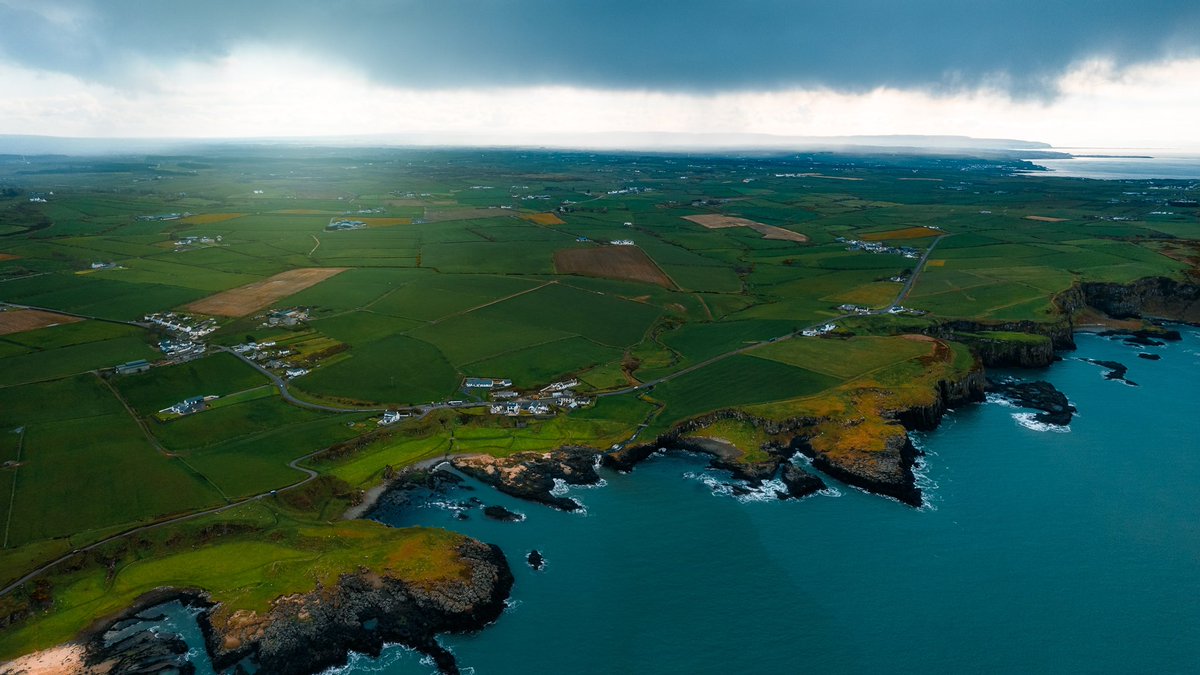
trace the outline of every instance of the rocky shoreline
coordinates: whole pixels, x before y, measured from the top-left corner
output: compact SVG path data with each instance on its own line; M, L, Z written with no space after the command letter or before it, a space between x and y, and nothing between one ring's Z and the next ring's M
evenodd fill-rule
M119 615L98 622L81 637L82 663L67 672L80 674L121 673L194 673L194 666L185 659L189 647L177 636L145 629L125 634L139 622L154 620L146 612L172 600L204 609L197 618L213 667L219 671L254 672L264 675L307 675L346 663L351 651L377 656L385 643L399 643L430 656L442 674L455 675L460 672L453 655L435 641L438 634L476 631L495 621L504 610L514 579L504 554L498 547L466 538L456 550L467 571L462 577L429 584L415 584L367 568L341 575L334 586L277 598L265 613L246 610L227 611L202 590L165 588L144 595Z
M575 500L555 494L558 480L567 485L593 485L600 482L600 477L596 470L598 452L594 449L575 447L565 447L548 453L520 453L504 458L498 458L487 455L471 455L456 457L450 462L454 468L511 496L544 504L565 511L576 511L582 507Z

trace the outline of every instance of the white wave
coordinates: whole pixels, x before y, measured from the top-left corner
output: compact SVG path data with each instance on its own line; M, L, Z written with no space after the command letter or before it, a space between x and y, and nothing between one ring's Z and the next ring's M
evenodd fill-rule
M1011 417L1021 426L1034 431L1043 432L1067 433L1071 431L1070 426L1057 425L1041 422L1035 419L1037 413L1014 413Z
M361 673L376 672L385 673L393 670L394 665L404 660L421 653L407 646L396 643L385 643L378 658L357 652L351 651L348 656L347 663L341 666L335 666L323 671L322 675L347 675ZM436 664L431 657L422 654L418 663L423 666L436 669Z
M605 487L609 484L606 479L602 478L597 483L587 484L570 484L569 489L596 489Z
M683 477L690 480L697 480L709 488L713 496L723 496L733 498L742 503L777 501L779 492L786 493L787 489L785 484L781 480L775 479L763 481L761 485L752 486L743 481L725 480L706 472L684 472Z
M1014 408L1018 407L1013 401L1004 395L992 392L985 395L985 399L987 403L999 405L1003 407Z
M550 491L550 495L558 497L564 496L569 493L569 486L567 482L560 478L553 478L554 487Z

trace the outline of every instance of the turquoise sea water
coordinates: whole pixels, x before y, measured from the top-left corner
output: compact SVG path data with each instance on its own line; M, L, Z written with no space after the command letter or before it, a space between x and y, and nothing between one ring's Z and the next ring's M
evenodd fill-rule
M682 456L655 457L628 475L607 474L605 487L572 491L587 507L587 515L566 514L508 498L480 485L472 494L528 515L524 523L492 523L475 511L468 522L454 521L449 511L435 508L384 515L387 522L446 526L501 545L515 571L514 605L495 625L476 635L445 637L442 642L479 675L523 673L1065 672L1186 672L1200 668L1200 498L1200 335L1190 330L1184 342L1153 349L1163 360L1146 361L1121 342L1081 334L1080 350L1041 374L1065 392L1080 410L1068 432L1036 431L1015 420L1022 411L994 403L965 408L950 415L940 429L917 440L925 446L931 506L919 511L839 485L837 497L815 496L800 502L749 502L715 494L703 481L685 476L703 471L704 460ZM357 659L344 672L429 673L416 655L395 648L376 661ZM1125 363L1135 387L1103 379L1103 368L1073 359L1076 355ZM522 559L534 547L549 561L544 572L532 572Z
M1106 180L1145 179L1170 179L1187 180L1200 179L1200 155L1155 151L1110 151L1101 150L1081 151L1075 150L1076 154L1091 152L1099 154L1145 154L1150 156L1139 158L1132 157L1104 156L1096 157L1080 156L1070 159L1039 159L1030 161L1049 170L1045 175Z
M1038 430L1021 425L1022 411L996 402L964 408L949 415L940 429L915 439L929 453L924 472L931 504L919 510L835 484L836 492L799 501L751 501L713 493L712 480L729 480L720 472L706 471L704 459L683 455L655 456L628 475L606 473L604 487L570 490L587 508L586 514L568 514L506 497L480 484L451 496L460 500L474 496L528 515L523 523L487 521L476 508L464 522L437 506L380 514L387 523L444 526L498 544L506 551L516 577L512 605L496 624L475 635L442 637L466 672L487 675L518 673L888 673L1196 672L1200 665L1200 498L1200 332L1188 329L1184 342L1147 350L1163 355L1160 362L1136 358L1137 349L1105 338L1079 335L1080 350L1046 371L1014 373L1051 380L1081 409L1068 431ZM340 673L433 673L417 654L392 646L378 660L357 656ZM1075 359L1083 356L1125 363L1137 387L1103 379L1104 369ZM523 561L532 547L546 555L547 567L535 573Z

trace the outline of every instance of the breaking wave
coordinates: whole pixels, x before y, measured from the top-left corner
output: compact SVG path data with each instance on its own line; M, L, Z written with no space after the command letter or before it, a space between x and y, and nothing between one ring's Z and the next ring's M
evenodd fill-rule
M1034 431L1043 432L1069 433L1071 430L1069 425L1064 426L1045 423L1037 420L1036 417L1037 413L1022 412L1024 413L1014 413L1011 417L1021 426Z

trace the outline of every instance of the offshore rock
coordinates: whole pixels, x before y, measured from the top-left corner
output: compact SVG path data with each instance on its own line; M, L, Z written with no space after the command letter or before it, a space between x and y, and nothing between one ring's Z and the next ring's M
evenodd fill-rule
M778 492L780 499L794 498L799 499L819 492L827 487L822 479L790 462L783 464L781 479L787 488L787 492Z
M1083 358L1082 361L1108 369L1104 375L1105 379L1110 380L1120 381L1132 386L1138 386L1135 382L1128 380L1125 376L1129 368L1120 362Z
M503 506L495 505L491 505L484 508L483 512L485 516L491 519L503 522L518 522L524 520L524 516L509 510Z
M512 496L541 503L567 511L579 510L580 505L574 500L552 494L556 479L572 485L589 485L598 483L600 479L595 467L598 452L585 448L564 448L546 453L518 453L503 459L485 455L474 455L455 458L452 463L455 468Z
M1137 355L1141 359L1157 361L1161 359L1161 355L1157 354L1142 352Z
M261 675L309 675L345 663L350 650L377 656L385 643L399 643L429 655L442 673L459 674L454 657L434 640L438 633L475 631L500 617L513 582L511 571L500 548L468 539L457 548L469 571L464 577L420 586L368 570L341 576L335 586L277 599L265 614L238 610L214 625L209 614L201 623L215 668L222 671L248 658Z
M538 550L534 549L526 556L527 564L535 571L541 571L545 565L545 560L541 553Z
M988 380L988 391L999 394L1018 406L1041 411L1033 417L1039 422L1061 426L1069 425L1073 415L1078 410L1069 401L1065 395L1051 384L1044 381L1025 381L1009 379L1000 381Z

